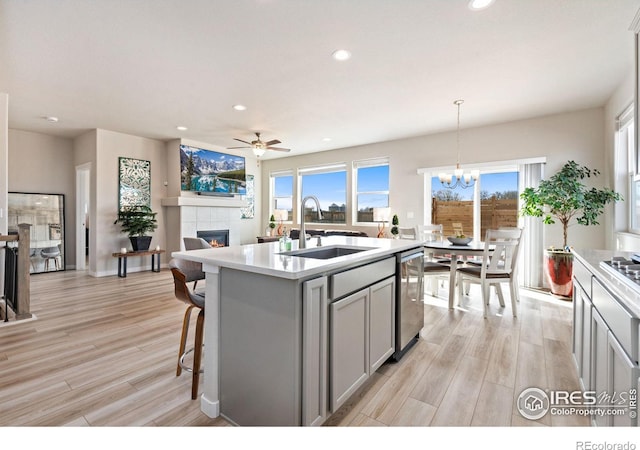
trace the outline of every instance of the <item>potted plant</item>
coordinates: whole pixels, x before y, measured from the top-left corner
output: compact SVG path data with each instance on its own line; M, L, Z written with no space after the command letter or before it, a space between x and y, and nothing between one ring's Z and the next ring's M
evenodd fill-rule
M619 194L608 188L597 189L593 187L589 188L583 183L584 179L597 176L601 173L596 169L590 169L573 161L568 161L561 170L546 180L542 180L537 188L526 188L520 196L523 201L523 205L520 212L522 216L542 217L545 224L553 224L557 220L562 224L563 232L563 243L560 249L550 248L546 251L545 260L545 271L552 293L565 297L572 297L572 264L573 256L568 245L568 228L574 216L577 223L586 226L597 225L599 216L604 212L604 208L608 203L623 200Z
M276 227L274 214L271 214L270 218L269 219L269 225L268 225L270 229L269 234L272 235L273 235L275 227Z
M151 208L145 205L139 206L124 206L118 213L118 217L114 223L120 222L121 226L123 232L128 234L130 240L134 251L148 250L152 237L145 234L154 231L157 227L156 213L151 210Z
M395 215L392 218L392 225L393 225L390 231L392 234L394 238L398 238L399 232L398 226L399 224L399 220L397 214L393 214Z

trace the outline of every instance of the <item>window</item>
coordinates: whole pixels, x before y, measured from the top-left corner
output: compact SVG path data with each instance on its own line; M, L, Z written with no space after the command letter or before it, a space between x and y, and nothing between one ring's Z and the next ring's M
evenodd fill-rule
M286 221L293 221L293 171L282 171L271 173L271 210L270 214L277 209L287 211L288 216Z
M634 143L635 130L634 129L634 113L633 106L629 106L618 118L618 127L616 139L616 149L617 169L629 174L627 186L615 186L623 192L627 190L628 194L622 196L628 199L628 227L630 232L636 233L640 234L640 156L636 151Z
M354 222L363 223L369 223L373 222L373 207L389 207L389 164L388 157L368 160L354 162L354 185L356 186L354 198L355 214Z
M464 189L460 187L453 190L443 187L438 176L433 176L431 180L431 223L443 225L443 231L445 235L454 235L453 222L461 223L464 235L473 235L476 240L483 239L487 229L493 229L501 227L517 227L518 215L518 173L515 167L493 168L482 169L479 179L473 188Z
M304 217L305 223L323 223L346 224L346 204L347 200L346 191L346 182L347 178L346 165L342 163L327 166L299 169L299 181L301 185L301 195L300 200L308 196L315 196L319 200L323 216L321 220L318 219L315 202L309 201L306 203L304 212L299 217Z

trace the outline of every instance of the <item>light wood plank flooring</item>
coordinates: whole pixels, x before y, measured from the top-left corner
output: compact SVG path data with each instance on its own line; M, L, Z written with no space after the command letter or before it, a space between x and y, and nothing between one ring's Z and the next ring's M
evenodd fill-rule
M130 273L127 278L108 277L96 278L72 271L32 276L32 310L38 320L0 326L0 426L226 426L224 418L211 419L200 412L200 403L190 399L190 377L188 373L176 378L175 367L184 305L175 299L170 271ZM490 319L484 321L477 291L454 311L447 311L444 289L438 299L426 295L425 326L419 342L399 363L387 363L328 421L327 425L352 426L508 426L541 425L546 426L589 425L585 419L574 417L546 417L534 423L523 419L515 407L515 399L525 387L561 389L578 389L579 385L571 357L571 304L541 294L522 291L519 319L512 319L509 301L503 311L493 302Z

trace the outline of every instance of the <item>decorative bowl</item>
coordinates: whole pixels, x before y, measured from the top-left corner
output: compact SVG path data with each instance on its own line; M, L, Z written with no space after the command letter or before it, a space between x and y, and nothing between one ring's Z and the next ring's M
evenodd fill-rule
M446 238L454 245L466 245L473 240L471 237L458 237L450 236Z

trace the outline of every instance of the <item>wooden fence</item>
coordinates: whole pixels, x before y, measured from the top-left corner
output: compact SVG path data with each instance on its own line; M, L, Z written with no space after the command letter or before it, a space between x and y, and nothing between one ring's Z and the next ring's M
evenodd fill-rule
M461 223L465 234L469 236L473 235L473 201L439 201L433 197L432 202L432 223L437 224L442 224L445 236L449 236L453 235L453 228L452 223L456 222ZM513 227L517 226L517 217L518 199L511 199L499 200L493 198L481 201L481 237L484 237L487 229L495 229L499 227Z

